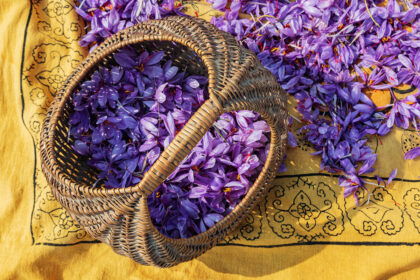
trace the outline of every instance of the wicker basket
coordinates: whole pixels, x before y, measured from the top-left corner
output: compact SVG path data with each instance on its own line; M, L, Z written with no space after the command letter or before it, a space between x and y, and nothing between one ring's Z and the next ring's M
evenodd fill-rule
M119 254L127 256L141 264L153 265L167 267L195 258L214 246L230 232L264 195L267 188L275 176L284 154L287 140L287 123L286 96L274 77L268 70L264 69L254 54L250 51L240 46L230 34L220 31L204 20L181 17L169 17L162 20L155 20L140 24L120 32L109 38L90 54L67 80L57 95L47 114L41 135L42 169L58 201L66 208L69 213L92 237L110 245ZM119 189L107 189L92 186L96 180L97 171L91 167L78 155L74 152L68 139L68 119L73 109L72 94L76 86L84 80L99 65L106 65L115 51L127 45L140 45L149 50L164 50L181 69L186 68L188 72L207 76L209 80L209 98L191 118L147 173L138 185ZM187 239L171 239L161 234L153 225L148 211L147 198L175 169L180 162L184 159L221 114L237 110L252 110L261 114L271 128L271 144L268 157L261 173L245 197L231 213L207 231Z

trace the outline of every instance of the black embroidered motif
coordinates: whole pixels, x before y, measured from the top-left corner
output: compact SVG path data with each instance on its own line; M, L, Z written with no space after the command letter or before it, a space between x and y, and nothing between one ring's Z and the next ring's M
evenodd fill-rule
M247 214L243 221L239 227L239 231L240 231L242 237L247 240L254 240L259 238L262 232L262 215L260 205L258 205L254 210Z
M36 236L38 241L47 242L60 242L61 240L65 241L66 239L75 240L86 240L86 233L80 226L80 225L73 221L64 208L61 207L56 201L48 185L37 183L36 188L35 206L34 211L33 218L35 222L33 224L33 231L37 234ZM36 174L38 177L41 171L37 169Z
M26 70L26 78L29 84L38 83L45 86L50 96L55 96L55 94L70 73L77 68L78 64L82 61L83 57L81 53L72 49L66 45L60 44L53 44L41 44L36 46L32 52L33 62ZM37 89L37 96L42 96L45 100L45 91L43 96L40 92L44 90L38 87ZM39 100L35 99L30 98L35 101L36 100L39 104ZM49 106L42 106L43 108L47 108Z
M418 188L411 188L411 189L407 191L403 198L404 202L404 209L410 218L418 232L420 233L420 189Z
M79 40L83 34L83 29L79 22L79 18L74 11L74 4L72 0L71 2L64 0L51 0L47 1L33 1L33 4L36 5L35 11L39 20L36 25L39 32L60 43L66 43Z
M314 228L316 224L316 220L319 216L321 211L314 205L312 203L307 195L301 190L294 199L293 203L290 207L288 212L293 216L298 219L299 225L307 231L309 231Z
M26 37L32 39L24 41L31 43L23 47L22 86L23 108L22 116L34 143L35 155L34 178L34 202L31 220L31 232L33 244L72 244L79 242L89 242L90 238L83 229L68 216L64 209L54 198L44 176L40 171L39 150L39 134L47 110L54 96L68 75L75 70L84 57L76 44L83 31L79 22L80 19L74 11L74 2L67 0L31 0L32 17L25 31ZM30 35L37 33L36 38Z
M370 236L375 234L378 230L378 227L385 235L394 235L401 231L404 222L403 213L399 207L397 206L395 201L391 194L385 189L381 187L375 188L370 196L366 190L362 189L358 189L356 192L357 199L359 200L359 207L352 207L348 206L348 200L354 198L352 197L347 198L345 203L346 207L347 216L354 228L361 234L365 236Z
M41 128L42 124L42 120L45 118L45 114L43 113L36 113L31 116L31 117L29 125L30 128L33 133L40 133Z
M54 226L52 231L44 232L46 240L51 241L55 241L66 237L72 234L78 239L82 239L86 236L86 232L81 229L80 225L74 222L63 208L57 208L50 211L45 211L41 209L39 210L49 216Z
M420 146L420 138L417 133L418 132L414 131L404 130L401 137L401 147L404 154L408 152L410 150L419 146Z
M31 101L36 105L40 107L44 110L46 110L47 109L45 105L46 105L46 97L47 97L45 93L41 88L37 87L31 90L30 95Z
M283 239L296 238L301 242L313 241L319 239L323 239L328 236L335 236L341 234L344 228L343 212L338 205L336 194L329 186L322 182L316 185L309 181L309 179L304 177L300 177L290 185L286 186L276 185L270 189L266 198L266 214L269 226L276 235Z
M262 233L262 216L261 205L257 205L253 210L246 215L244 219L235 231L229 235L224 239L225 243L229 243L235 240L239 240L244 239L250 241L254 240L259 239Z

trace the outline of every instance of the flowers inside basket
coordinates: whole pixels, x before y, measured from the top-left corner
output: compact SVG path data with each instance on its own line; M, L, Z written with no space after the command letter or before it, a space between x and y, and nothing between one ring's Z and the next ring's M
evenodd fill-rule
M79 154L88 158L88 163L100 171L95 186L99 187L101 182L108 188L119 188L136 185L178 133L191 116L208 98L208 78L201 76L195 76L181 70L169 59L165 60L165 53L161 51L149 53L131 46L120 50L113 55L113 63L99 68L78 87L73 98L74 111L70 116L70 137L74 137L73 149ZM261 171L267 157L269 149L270 126L257 114L251 111L243 110L222 114L175 170L148 198L149 211L154 225L165 235L174 238L186 238L205 231L229 213L244 196Z
M178 17L170 17L163 20L150 21L130 28L111 37L96 49L69 78L56 98L45 121L41 142L43 170L52 186L53 193L74 218L94 237L111 245L116 252L130 257L139 263L170 266L197 256L213 246L238 224L244 216L260 198L275 175L284 154L287 135L287 117L284 94L271 73L264 69L252 53L238 45L234 38L201 20Z

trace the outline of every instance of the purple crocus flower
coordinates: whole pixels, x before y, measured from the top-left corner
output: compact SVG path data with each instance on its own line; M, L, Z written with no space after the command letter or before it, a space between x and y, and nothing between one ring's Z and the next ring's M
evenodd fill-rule
M385 118L387 127L390 128L394 126L394 124L399 127L406 129L408 129L411 123L417 130L418 119L420 119L420 105L417 100L416 95L411 95L401 100L397 100L393 94L394 102L391 110L386 114Z
M398 54L398 59L404 67L399 71L398 76L401 82L404 83L410 84L418 88L420 87L420 52L417 52L413 57L413 59L411 60L402 54Z

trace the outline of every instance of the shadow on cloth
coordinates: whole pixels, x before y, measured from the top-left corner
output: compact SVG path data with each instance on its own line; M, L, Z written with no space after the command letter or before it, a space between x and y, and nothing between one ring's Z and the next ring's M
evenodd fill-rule
M205 264L209 268L219 272L231 274L237 274L250 277L255 277L267 275L292 267L306 260L319 253L326 245L319 245L303 246L306 248L303 251L301 246L294 246L275 248L253 248L237 246L231 245L233 246L217 246L198 258L198 260Z
M420 266L420 261L419 260L412 262L402 267L395 268L385 272L377 276L374 280L391 279L394 277L398 278L398 276L402 276L403 274L412 270L415 270L419 268ZM417 280L419 275L417 273ZM402 277L401 277L401 279L407 279ZM412 278L410 279L414 279L416 278ZM406 278L409 279L411 278Z

